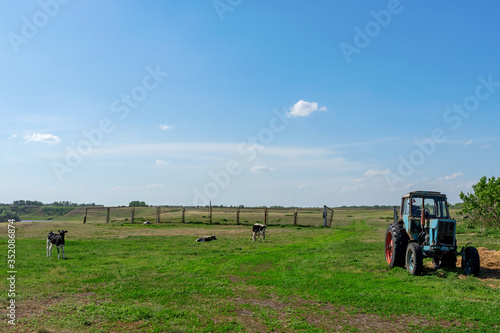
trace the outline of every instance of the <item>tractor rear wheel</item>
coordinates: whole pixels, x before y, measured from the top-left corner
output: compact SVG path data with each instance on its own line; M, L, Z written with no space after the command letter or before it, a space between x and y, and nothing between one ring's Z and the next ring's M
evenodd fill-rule
M406 253L406 268L408 272L412 275L420 275L422 271L423 267L423 256L421 246L417 243L413 242L408 245Z
M389 224L386 232L385 243L385 253L386 261L391 268L398 267L404 267L406 248L408 241L408 237L403 227L398 224L392 223Z
M467 247L464 251L463 255L462 256L462 268L466 276L472 275L479 276L480 270L480 257L478 252L476 248L474 247Z

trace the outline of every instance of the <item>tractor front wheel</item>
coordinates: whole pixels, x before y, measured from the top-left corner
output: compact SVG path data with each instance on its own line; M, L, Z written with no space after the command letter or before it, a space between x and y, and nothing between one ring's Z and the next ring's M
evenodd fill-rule
M472 275L479 276L480 270L480 257L478 252L476 248L474 247L467 247L464 251L464 252L462 256L462 268L466 276L467 275L468 276Z
M423 256L421 246L417 243L413 242L408 245L406 253L406 268L408 272L412 275L420 275L423 269Z
M389 224L386 232L385 243L385 253L386 261L391 268L398 267L404 267L404 263L407 241L408 243L408 237L403 227L397 224L393 223Z

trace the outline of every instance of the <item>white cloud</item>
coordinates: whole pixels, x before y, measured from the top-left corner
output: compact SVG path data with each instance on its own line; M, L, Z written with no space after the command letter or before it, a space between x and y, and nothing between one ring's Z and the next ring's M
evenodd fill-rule
M61 141L60 138L54 135L50 134L32 133L34 134L24 136L25 142L26 144L32 142L38 142L50 144L50 145L59 143Z
M390 173L390 169L382 170L370 169L363 174L366 176L372 176L381 175L385 175Z
M317 102L308 102L303 100L299 100L296 104L289 108L289 112L287 112L287 116L290 117L305 117L310 115L314 112L319 111L327 111L326 107L322 106L323 107L319 107Z
M329 148L308 148L293 146L271 146L249 145L242 143L199 142L194 142L190 143L158 143L146 144L126 143L114 145L110 144L103 146L96 147L95 152L96 155L113 156L131 156L135 157L140 156L149 156L156 159L160 151L164 156L175 157L191 157L199 155L224 156L229 159L235 152L239 152L243 156L247 156L249 151L255 151L257 156L271 156L274 158L284 158L291 159L302 158L310 160L320 158L329 158L334 152Z
M472 144L472 140L470 140L466 142L465 141L465 145L471 145Z
M159 126L161 130L169 130L173 128L173 126L167 125L163 125L165 124Z
M490 144L486 145L481 146L482 149L490 148L493 146Z
M156 189L163 188L163 185L161 184L152 184L144 186L145 189Z
M250 169L250 172L255 173L271 172L275 170L274 168L270 168L266 166L255 166Z
M461 172L457 172L459 173L455 173L451 175L447 175L444 177L439 177L438 180L446 180L444 181L456 179L458 177L463 175L463 173Z
M116 186L111 189L114 191L128 191L134 189L132 186Z
M162 184L149 184L151 185L132 186L116 186L112 188L112 191L132 191L151 190L164 188Z
M359 184L355 186L350 186L342 187L340 193L351 192L356 192L362 189L367 185L364 184Z
M157 159L155 163L157 165L155 166L163 167L161 166L166 166L170 165L170 162L161 160L162 159Z

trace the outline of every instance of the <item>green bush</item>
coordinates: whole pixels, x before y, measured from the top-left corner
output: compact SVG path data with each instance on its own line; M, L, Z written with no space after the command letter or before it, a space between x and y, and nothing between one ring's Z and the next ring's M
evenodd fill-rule
M478 183L472 186L474 192L465 194L461 191L460 197L463 201L463 207L460 213L464 218L465 221L484 228L500 228L500 178L495 178L494 176L490 178L482 177Z
M0 215L0 222L6 222L11 219L13 219L16 221L20 221L20 219L17 213L13 211L7 210L3 210L1 214Z

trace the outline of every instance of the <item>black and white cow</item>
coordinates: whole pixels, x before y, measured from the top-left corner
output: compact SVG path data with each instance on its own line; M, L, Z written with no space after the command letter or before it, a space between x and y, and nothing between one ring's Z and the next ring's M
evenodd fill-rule
M60 247L63 259L66 259L64 253L64 248L65 244L64 235L69 231L58 230L59 234L56 234L51 231L48 235L47 238L47 257L51 257L51 252L53 244L57 247L58 255L58 259L60 259Z
M260 236L262 236L262 240L265 241L265 233L267 226L262 224L256 223L253 225L253 229L252 238L255 243L256 237L259 239L260 242Z
M214 240L218 240L217 239L215 235L211 236L207 236L199 238L195 241L199 242L206 242Z

